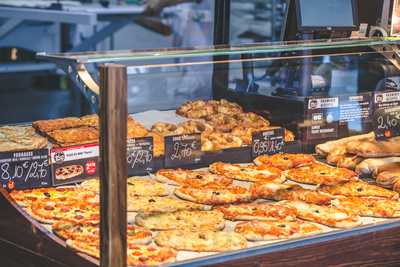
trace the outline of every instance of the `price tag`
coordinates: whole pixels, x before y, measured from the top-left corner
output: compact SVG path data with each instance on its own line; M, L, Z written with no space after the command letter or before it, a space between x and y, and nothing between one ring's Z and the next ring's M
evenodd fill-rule
M146 137L142 138L128 139L127 150L127 157L128 171L128 175L132 176L133 175L140 175L144 174L153 170L153 137Z
M49 153L47 149L38 150L23 152L12 152L0 153L0 175L2 187L10 190L15 189L26 189L50 186L51 184L51 172L49 162Z
M255 158L261 155L266 155L264 154L270 155L282 152L284 144L285 144L284 139L284 128L276 128L270 130L258 132L253 133L252 140L252 157Z
M165 166L170 168L177 167L199 163L202 157L201 144L201 134L190 134L192 135L187 135L169 136L165 137Z
M400 136L400 107L395 107L391 108L382 108L375 111L373 119L373 123L376 139L384 139L393 137Z

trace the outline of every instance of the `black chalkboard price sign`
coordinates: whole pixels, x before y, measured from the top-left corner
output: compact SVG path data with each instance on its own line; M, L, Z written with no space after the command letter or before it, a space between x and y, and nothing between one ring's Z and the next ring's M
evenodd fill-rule
M270 155L282 152L284 145L284 128L274 128L269 130L257 132L254 132L252 138L252 157L255 158L261 155Z
M382 108L378 109L374 112L373 121L373 125L376 137L376 139L385 139L397 136L400 136L400 107L393 107L389 108Z
M127 157L128 171L128 175L132 176L133 175L142 175L152 171L153 169L153 137L144 137L142 138L136 138L128 140L127 149Z
M192 134L188 135L165 136L165 166L170 168L177 167L199 163L201 160L202 155L201 146L201 134Z
M16 189L25 189L50 186L51 184L51 172L49 164L49 153L47 149L22 152L12 152L0 153L0 179L3 187L9 190Z

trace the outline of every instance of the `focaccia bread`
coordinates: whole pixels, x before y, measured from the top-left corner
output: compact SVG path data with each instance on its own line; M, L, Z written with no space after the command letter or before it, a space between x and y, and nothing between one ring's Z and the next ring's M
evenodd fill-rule
M229 178L243 181L254 182L270 182L281 183L285 181L285 178L282 174L282 170L272 166L264 165L255 166L253 165L248 165L246 166L238 164L232 164L220 162L216 162L209 166L209 170L213 173L217 174L222 175Z
M322 228L316 224L303 221L299 220L293 221L287 221L271 220L269 221L258 221L244 222L240 223L235 226L235 232L244 235L247 240L252 241L268 241L273 240L286 239L297 238L320 233L322 232Z
M272 166L278 168L282 170L286 170L299 167L301 166L308 165L314 162L315 162L315 158L311 155L307 154L298 154L278 153L280 154L268 155L264 155L260 156L253 160L256 165L267 165Z
M381 186L372 185L366 182L362 181L352 181L346 183L330 186L322 186L318 189L321 191L333 195L338 195L352 197L350 196L361 197L377 197L391 199L399 199L399 193L380 187Z
M35 133L35 130L30 126L4 126L0 128L0 152L8 152L23 151L41 149L47 147L48 142L46 138L42 137Z
M309 203L321 205L329 205L333 198L328 194L318 191L310 189L306 189L299 185L295 184L285 184L263 183L256 183L250 186L250 190L252 193L254 198L262 198L274 200L279 201L283 200L302 201Z
M136 212L148 214L160 213L173 212L183 210L210 210L210 206L198 204L191 202L169 197L160 197L138 196L129 196L127 202L127 210L131 212Z
M228 186L226 187L206 187L202 188L180 187L174 191L175 195L183 199L191 201L197 203L209 205L218 205L236 203L249 202L253 199L250 191L243 187L237 186Z
M57 130L52 131L47 133L47 134L55 145L60 147L64 147L76 145L87 144L98 143L99 139L99 134L98 130L92 127L84 126L82 127Z
M254 203L250 204L231 205L218 207L214 209L223 213L225 219L233 221L240 220L281 220L294 221L296 218L296 212L294 209L281 205L274 203L259 203L255 204Z
M241 235L237 233L231 232L216 232L207 230L197 231L187 231L178 230L174 231L165 231L161 232L156 236L155 241L158 245L163 246L171 247L175 249L180 250L200 252L219 252L235 250L242 249L247 247L247 242L245 238Z
M243 144L243 140L238 137L228 133L216 132L203 132L201 135L201 141L202 145L201 150L204 151L217 151L232 148L237 148L242 146Z
M355 141L360 141L373 140L375 137L375 133L371 132L367 134L353 136L340 139L339 140L329 141L325 143L317 145L316 147L316 151L319 155L326 156L339 146L345 145L350 142Z
M223 214L217 211L190 211L184 210L171 213L151 214L143 214L141 213L136 216L135 220L138 225L148 228L152 230L175 230L179 229L194 230L222 230L225 226L225 222L223 216Z
M57 119L45 120L41 120L33 122L32 125L35 129L42 133L46 134L52 131L66 129L71 128L75 128L84 126L84 125L83 121L78 118L74 117L69 117L65 118Z
M395 137L388 140L384 140L376 141L378 140L358 141L353 141L346 144L346 149L348 153L357 155L361 157L368 158L381 157L385 157L400 156L400 137Z
M338 198L333 201L332 200L332 204L337 207L348 211L356 214L363 217L393 218L400 217L400 202L392 200L386 199L368 198L350 197L347 198Z
M336 208L331 206L321 206L313 204L306 203L301 201L288 201L284 203L288 206L296 209L297 213L297 217L304 220L314 222L325 225L335 228L350 228L355 227L361 225L360 218L356 215L345 210Z

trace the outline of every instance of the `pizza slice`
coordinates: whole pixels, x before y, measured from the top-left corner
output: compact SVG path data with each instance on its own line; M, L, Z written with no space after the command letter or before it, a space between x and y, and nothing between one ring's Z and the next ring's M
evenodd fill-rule
M297 182L306 184L319 185L321 184L326 185L333 185L345 182L351 181L358 180L358 177L356 173L350 170L343 168L337 168L333 167L320 163L313 163L313 164L292 169L288 170L285 174L287 179Z
M330 186L320 186L319 191L327 193L333 195L351 196L362 197L377 197L391 199L399 199L399 193L390 190L374 185L368 183L363 181L352 181L347 183Z
M311 155L305 154L297 154L279 153L281 154L268 155L264 155L260 156L253 160L256 165L267 165L272 166L278 168L282 170L286 170L299 167L301 166L308 165L314 162L315 162L315 158Z
M229 186L225 187L207 187L201 188L185 187L181 187L174 190L174 194L183 199L191 201L197 203L209 205L217 205L237 203L245 202L249 202L253 200L252 196L250 191L243 187L237 186Z
M217 162L209 165L209 170L213 173L225 176L229 178L243 181L256 182L270 182L281 183L285 181L285 179L280 169L271 166L263 165L259 166L251 165L246 166L238 164L230 164L221 162Z
M255 204L249 204L231 205L218 207L214 209L223 213L225 219L233 221L240 220L283 220L294 221L296 218L296 210L293 209L286 206L273 203L259 203Z
M331 206L321 206L300 201L285 201L284 204L295 209L297 213L297 217L304 220L313 222L325 225L330 227L337 228L350 228L355 227L361 225L360 218L356 215L345 210L341 209Z
M153 230L173 230L180 229L201 230L201 229L208 230L222 230L225 226L225 222L223 216L223 214L217 211L179 211L171 213L151 214L138 214L135 219L136 224L147 228Z
M158 181L172 185L185 185L195 187L199 187L206 186L209 184L217 186L228 186L232 184L232 179L219 175L213 174L203 171L196 171L180 169L161 169L156 173L155 177Z
M175 249L180 250L200 252L219 252L236 250L246 248L247 246L247 242L245 238L241 235L237 233L231 232L217 232L208 230L196 231L176 230L171 231L162 231L156 236L155 241L159 246L171 247Z
M209 206L198 204L191 202L174 198L167 197L131 196L133 197L128 197L127 210L131 212L136 212L148 214L160 213L173 212L183 210L209 210L210 208Z
M318 191L310 189L303 188L302 186L295 184L288 184L260 183L256 183L250 186L250 190L252 193L254 198L261 198L274 200L278 201L285 200L296 200L303 201L309 203L321 205L329 205L333 197L328 194Z
M363 217L372 217L389 218L393 218L400 217L400 202L388 199L367 198L353 197L348 197L344 198L338 198L331 202L334 206L348 211Z
M303 237L310 235L317 234L322 232L322 228L316 224L299 220L293 221L272 220L268 221L256 221L244 222L238 223L235 227L235 232L243 235L247 240L252 241L266 241L284 239L289 239Z

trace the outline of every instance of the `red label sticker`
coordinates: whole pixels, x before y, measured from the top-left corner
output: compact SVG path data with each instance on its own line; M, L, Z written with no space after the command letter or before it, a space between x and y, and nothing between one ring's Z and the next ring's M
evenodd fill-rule
M94 161L89 161L87 162L86 162L85 166L85 170L88 175L92 175L96 173L96 162Z

